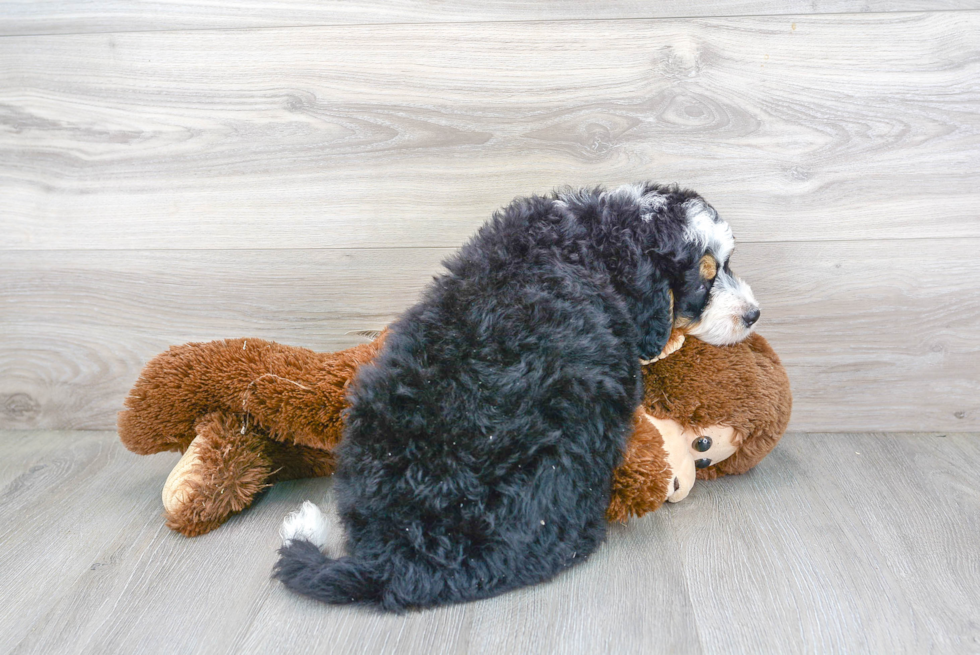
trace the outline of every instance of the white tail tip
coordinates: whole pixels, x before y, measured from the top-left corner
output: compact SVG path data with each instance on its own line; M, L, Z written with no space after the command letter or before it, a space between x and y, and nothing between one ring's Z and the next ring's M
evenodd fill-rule
M284 545L295 539L306 539L322 550L327 541L328 525L326 518L320 509L310 501L305 501L300 508L286 516L280 529L279 533Z

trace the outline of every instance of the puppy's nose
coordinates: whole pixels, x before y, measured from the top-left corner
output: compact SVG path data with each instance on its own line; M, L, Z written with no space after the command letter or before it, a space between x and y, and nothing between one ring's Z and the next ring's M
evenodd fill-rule
M742 319L746 326L746 327L750 327L755 324L758 320L761 314L761 310L758 308L754 308L743 315Z

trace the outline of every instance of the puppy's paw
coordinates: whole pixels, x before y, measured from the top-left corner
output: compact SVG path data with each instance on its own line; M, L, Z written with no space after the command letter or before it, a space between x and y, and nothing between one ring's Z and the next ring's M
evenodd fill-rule
M280 529L279 533L284 545L295 539L303 539L312 543L321 549L326 545L328 534L328 523L324 514L316 505L309 501L305 501L299 509L289 514L285 519Z
M655 358L648 360L640 360L642 365L646 365L663 359L675 352L682 346L685 340L685 333L681 330L675 328L672 332L670 337L661 352Z
M656 360L662 359L677 351L683 344L685 340L685 334L683 331L675 329L672 333L662 352L657 356Z

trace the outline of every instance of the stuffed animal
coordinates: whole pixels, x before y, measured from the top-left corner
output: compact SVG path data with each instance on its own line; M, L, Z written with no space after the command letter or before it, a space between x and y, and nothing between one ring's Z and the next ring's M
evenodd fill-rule
M335 353L320 353L256 339L237 339L177 346L149 361L126 400L118 422L120 438L129 451L143 455L172 450L184 453L164 485L163 499L168 527L189 537L207 533L250 505L259 493L278 481L330 475L336 466L333 451L341 441L347 387L360 365L372 359L384 340L384 332L372 342ZM787 427L792 405L789 381L776 353L761 336L753 334L737 345L717 347L694 338L679 339L672 355L644 365L645 400L634 418L633 433L614 477L607 519L620 522L656 510L665 500L676 502L687 496L695 480L747 472L771 451Z

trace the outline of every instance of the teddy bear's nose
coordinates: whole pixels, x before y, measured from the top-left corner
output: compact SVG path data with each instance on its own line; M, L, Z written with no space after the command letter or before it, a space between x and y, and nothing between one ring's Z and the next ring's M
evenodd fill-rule
M679 490L680 486L680 482L678 478L676 476L673 481L673 489L675 492Z
M744 323L745 323L746 327L750 327L757 322L761 314L761 310L758 308L753 308L753 309L745 313L742 318Z

